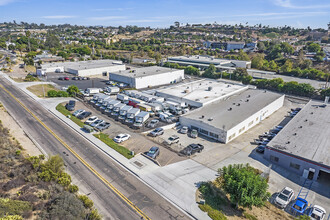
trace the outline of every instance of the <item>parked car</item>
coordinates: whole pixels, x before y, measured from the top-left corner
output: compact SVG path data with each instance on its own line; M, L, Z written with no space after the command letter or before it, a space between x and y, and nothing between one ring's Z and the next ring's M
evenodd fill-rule
M150 150L145 154L148 156L152 158L152 159L156 159L156 157L160 154L160 150L159 147L154 146L150 148Z
M95 130L102 131L110 127L110 123L108 122L102 122L102 123L98 125L95 127L97 129Z
M90 124L90 126L95 127L96 127L102 123L106 121L103 121L105 120L99 119Z
M152 119L154 120L151 120L147 126L147 127L154 128L159 122L160 121L156 119Z
M82 113L77 116L78 119L84 119L90 116L91 114L91 112L88 112L86 111Z
M128 134L119 134L113 139L116 143L120 143L125 141L129 139L130 137L130 135Z
M166 140L166 144L170 145L174 143L178 143L179 141L179 137L175 135L173 135Z
M64 77L64 80L68 80L66 81L70 80L69 77Z
M295 200L297 201L293 204L292 209L298 213L303 214L305 211L308 205L308 202L306 200L299 197Z
M58 80L64 80L64 77L59 77Z
M274 201L275 205L279 207L280 208L284 209L290 202L293 198L294 196L294 192L291 188L287 187L284 187L281 192L277 195Z
M190 137L195 138L197 138L198 134L198 131L196 129L192 129L190 135Z
M324 208L320 206L316 205L314 205L310 211L309 215L308 215L311 219L312 220L324 220L326 215L326 212Z
M87 125L83 125L85 126L83 127L85 131L87 131L89 133L93 132L94 130L91 126Z
M149 133L149 135L154 137L159 136L163 134L164 134L164 129L162 128L157 128L155 129Z
M266 146L264 145L260 145L256 148L256 152L260 153L264 153Z
M200 144L191 144L189 145L180 152L181 154L185 155L190 156L196 153L196 152L200 153L204 148L204 146Z
M72 77L72 80L79 80L79 77Z
M85 125L86 123L88 125L93 123L98 120L98 117L97 116L93 116L91 117L85 121Z
M84 112L86 111L83 109L78 109L80 110L76 110L72 115L76 117L78 116Z
M185 126L181 127L181 129L179 131L179 133L186 134L188 133L188 127L186 126Z
M70 100L66 105L67 106L65 106L67 110L72 111L74 110L75 106L75 101L74 100Z

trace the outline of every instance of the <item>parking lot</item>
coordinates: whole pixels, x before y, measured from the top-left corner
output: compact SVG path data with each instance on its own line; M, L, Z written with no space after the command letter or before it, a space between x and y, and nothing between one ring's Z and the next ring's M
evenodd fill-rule
M96 77L92 77L91 76L89 80L72 80L73 74L63 73L48 73L46 77L40 77L40 79L44 81L48 81L56 83L58 85L58 89L62 89L62 87L67 87L71 85L75 85L80 89L84 90L87 88L102 88L106 86L106 82L108 81L108 77L102 77L100 76ZM70 79L68 80L59 80L60 77L67 77Z
M110 138L114 138L117 134L123 133L130 134L132 138L120 144L130 150L135 152L135 154L147 152L152 146L160 146L160 154L157 158L157 162L162 166L181 161L187 159L177 155L176 153L169 150L156 143L149 139L146 139L144 135L140 134L140 131L133 130L110 117L101 113L101 112L95 109L94 107L82 102L77 101L75 109L84 109L88 111L92 112L92 116L96 115L95 116L108 122L112 125L107 129L102 132L108 134Z

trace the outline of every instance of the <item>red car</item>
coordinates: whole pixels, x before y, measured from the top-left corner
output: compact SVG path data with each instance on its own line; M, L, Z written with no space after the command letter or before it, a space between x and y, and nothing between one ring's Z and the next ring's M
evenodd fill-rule
M64 80L69 80L69 77L64 77Z

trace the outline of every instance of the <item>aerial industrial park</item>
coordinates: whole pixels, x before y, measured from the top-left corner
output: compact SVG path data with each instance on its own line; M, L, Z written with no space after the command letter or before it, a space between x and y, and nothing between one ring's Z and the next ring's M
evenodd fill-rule
M242 23L238 25L214 23L174 22L165 28L124 25L93 25L51 24L8 21L1 19L0 24L0 208L0 219L179 219L223 220L260 219L293 219L330 220L330 61L330 23L321 28L269 25ZM293 0L284 5L280 1L274 5L292 10L305 10L305 6L297 6ZM96 17L86 19L105 22L110 18L116 23L116 16L101 19ZM17 3L0 2L0 11ZM63 16L55 19L75 19L75 17ZM269 15L263 13L260 19ZM117 12L109 8L103 10ZM119 10L131 11L127 8Z

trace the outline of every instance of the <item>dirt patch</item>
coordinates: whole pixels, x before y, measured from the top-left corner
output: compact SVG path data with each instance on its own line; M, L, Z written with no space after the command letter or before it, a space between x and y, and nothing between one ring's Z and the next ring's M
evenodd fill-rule
M0 102L0 119L5 126L10 130L10 134L22 145L28 155L35 156L42 154L40 150L38 149L27 135L23 130L9 114L2 105Z
M53 90L59 91L57 90L59 89L56 89L53 85L49 84L39 84L41 85L36 85L28 87L27 86L27 90L28 90L34 94L39 97L47 97L47 95L48 91Z

